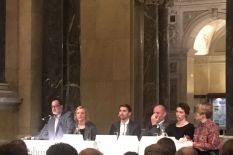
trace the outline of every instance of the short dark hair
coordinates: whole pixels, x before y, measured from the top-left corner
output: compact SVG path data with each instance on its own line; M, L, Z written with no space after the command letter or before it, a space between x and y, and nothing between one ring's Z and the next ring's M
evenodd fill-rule
M103 155L103 153L96 149L92 148L88 148L81 150L79 153L79 155Z
M167 148L165 149L164 150L165 154L168 155L174 155L176 151L176 147L174 141L172 139L165 137L160 139L159 139L157 143L158 144L163 148Z
M232 154L233 150L233 146L232 148L233 143L233 139L230 139L225 142L224 143L222 147L220 149L220 154L223 155L227 155Z
M20 140L15 140L13 141L12 141L9 143L4 144L0 146L0 154L3 155L1 154L6 155L28 155L28 152L26 144L25 145L24 141Z
M56 100L57 102L58 100L59 105L63 105L63 104L62 100L58 97L54 97L56 98L52 98L50 103L51 103Z
M186 115L189 115L190 109L189 105L186 103L182 102L178 104L177 104L176 108L181 107L179 108L183 109Z
M119 106L119 110L121 107L126 107L130 113L131 111L132 113L132 109L130 105L128 104L122 104Z
M157 144L152 144L146 147L144 151L144 155L166 155L163 148L160 146L162 145L160 145L156 143Z
M58 144L51 145L46 152L46 155L78 155L78 153L76 149L72 146L68 144L64 143L56 143Z
M125 153L123 154L125 155L138 155L138 153L129 151Z
M192 147L183 147L181 148L177 151L175 155L198 155L198 152Z

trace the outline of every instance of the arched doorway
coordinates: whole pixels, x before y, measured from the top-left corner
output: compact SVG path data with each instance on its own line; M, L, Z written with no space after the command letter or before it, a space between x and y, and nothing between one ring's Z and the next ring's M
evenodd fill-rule
M193 92L194 99L193 97L187 98L188 102L193 104L190 106L192 106L197 102L203 101L207 99L210 94L225 94L226 85L225 74L225 55L226 45L225 47L226 39L226 30L225 13L218 13L218 17L212 15L214 14L210 11L209 13L204 13L200 15L191 22L187 30L184 34L183 41L183 47L188 49L187 60L190 63L187 63L187 89L188 93Z

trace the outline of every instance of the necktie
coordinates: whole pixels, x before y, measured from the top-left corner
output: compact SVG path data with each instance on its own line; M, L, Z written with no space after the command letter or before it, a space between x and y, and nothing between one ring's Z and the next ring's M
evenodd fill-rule
M59 118L57 117L55 117L55 122L54 129L54 133L56 133L57 125L59 121Z

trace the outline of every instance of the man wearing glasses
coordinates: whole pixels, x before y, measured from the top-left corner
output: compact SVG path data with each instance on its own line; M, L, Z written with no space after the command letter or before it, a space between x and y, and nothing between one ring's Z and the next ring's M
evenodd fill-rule
M60 139L63 137L63 134L71 134L73 131L75 127L74 122L73 115L70 111L64 112L62 103L57 99L56 99L51 102L51 105L52 115L49 119L48 122L42 129L39 135L34 138L39 139L47 139L51 140Z

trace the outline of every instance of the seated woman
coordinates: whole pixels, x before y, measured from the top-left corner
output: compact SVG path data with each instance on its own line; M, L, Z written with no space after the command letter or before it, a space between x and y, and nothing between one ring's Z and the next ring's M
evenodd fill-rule
M210 154L210 151L213 155L213 153L218 151L220 144L219 131L219 127L210 119L212 115L212 106L208 103L199 103L194 107L194 111L195 121L196 119L199 123L199 126L195 129L193 143L193 147L197 150L199 155L206 155Z
M179 140L191 140L193 139L194 129L194 125L187 121L187 118L189 114L190 108L188 104L184 103L179 103L176 107L176 123L173 123L168 126L166 130L166 131L169 137L170 136L174 137Z
M85 141L86 140L95 140L96 134L97 134L97 130L96 125L88 120L88 114L87 109L83 106L78 106L76 109L74 116L75 124L76 128L73 133L76 134L82 134Z

